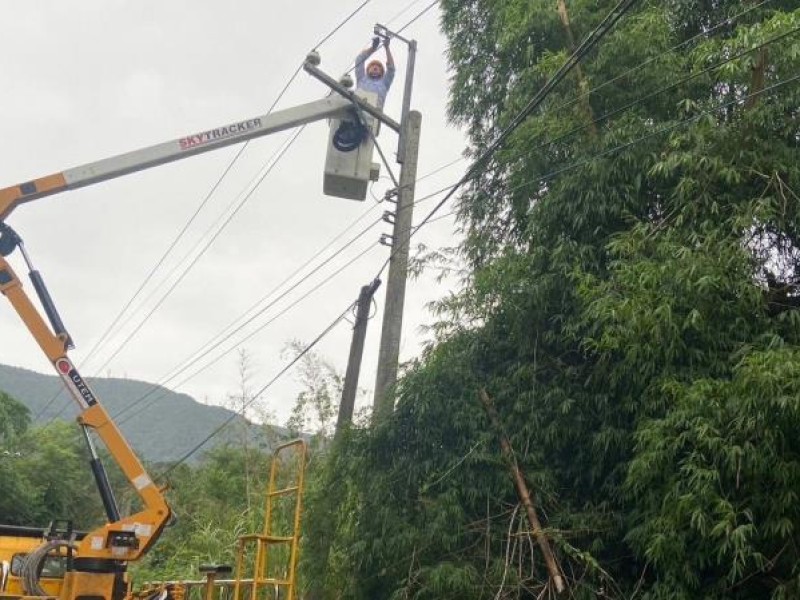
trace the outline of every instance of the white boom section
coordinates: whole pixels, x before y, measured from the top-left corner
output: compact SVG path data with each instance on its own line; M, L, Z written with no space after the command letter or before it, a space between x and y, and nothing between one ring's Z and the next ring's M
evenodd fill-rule
M68 190L85 186L220 148L327 118L342 117L352 105L350 101L337 95L333 95L320 100L226 125L77 167L58 173L0 190L0 221L4 220L19 204Z

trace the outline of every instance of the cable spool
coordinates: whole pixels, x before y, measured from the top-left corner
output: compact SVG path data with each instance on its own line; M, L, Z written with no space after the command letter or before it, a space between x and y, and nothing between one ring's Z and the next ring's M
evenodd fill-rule
M341 152L349 152L355 150L366 138L368 134L367 127L359 122L347 121L342 121L334 134L332 141L334 147Z
M29 554L25 560L21 570L23 588L26 594L32 596L46 596L50 595L40 586L40 578L46 557L51 552L60 548L76 549L77 547L74 542L62 540L53 540L45 543Z

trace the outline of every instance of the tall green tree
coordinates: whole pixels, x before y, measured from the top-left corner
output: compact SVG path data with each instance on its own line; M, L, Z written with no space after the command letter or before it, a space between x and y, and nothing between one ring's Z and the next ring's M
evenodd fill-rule
M182 464L170 473L168 498L176 516L176 522L167 528L159 541L150 552L143 563L135 566L135 577L137 581L177 578L196 579L199 575L198 567L202 564L234 564L237 538L242 535L262 531L266 480L269 468L269 456L264 451L243 445L222 445L207 453L201 463L196 465Z
M354 432L334 461L347 495L336 521L332 568L343 564L328 589L354 598L534 598L547 586L547 575L476 392L483 387L491 393L575 598L788 598L798 595L796 491L800 485L800 448L791 433L797 420L800 281L800 85L800 9L791 1L676 0L640 3L494 155L461 194L458 213L467 237L461 250L473 269L465 289L439 304L439 338L400 380L394 417L375 431ZM450 116L470 134L469 156L479 156L567 58L574 40L584 39L616 3L611 1L444 0L442 26L448 37L452 70Z
M331 363L314 351L305 353L304 345L296 340L288 344L283 353L294 357L302 355L295 368L297 373L296 377L301 387L286 425L292 435L313 434L313 440L318 443L323 443L333 435L335 423L343 386L343 377Z
M19 460L22 456L20 443L20 439L30 425L30 415L26 407L4 392L0 392L0 523L13 524L25 524L35 515L35 492L20 468Z
M22 434L27 430L30 425L30 415L28 410L23 404L4 392L0 391L0 442L3 446L3 450L10 450L10 445Z

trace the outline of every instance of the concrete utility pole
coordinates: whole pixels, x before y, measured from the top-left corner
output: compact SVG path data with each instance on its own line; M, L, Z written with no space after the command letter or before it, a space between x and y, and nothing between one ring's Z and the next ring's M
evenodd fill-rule
M381 25L375 25L374 34L384 40L397 39L408 45L408 57L403 99L401 123L396 123L379 109L369 105L347 88L352 82L344 84L337 82L318 69L319 57L312 52L304 65L304 69L339 94L357 104L361 109L399 133L398 158L401 168L398 189L384 312L373 408L373 423L377 423L392 412L393 404L386 392L395 385L397 376L399 353L411 231L421 123L421 113L410 109L417 42L405 38Z
M397 375L409 252L421 125L421 114L417 111L410 111L406 120L401 125L404 138L404 160L401 168L389 268L387 280L386 297L379 354L373 406L373 423L379 423L391 414L393 409L393 403L388 391L396 384Z
M339 438L344 428L352 422L355 402L369 316L369 310L375 292L381 284L380 279L375 279L372 283L361 288L357 304L356 318L341 400L338 415L335 433L335 439Z

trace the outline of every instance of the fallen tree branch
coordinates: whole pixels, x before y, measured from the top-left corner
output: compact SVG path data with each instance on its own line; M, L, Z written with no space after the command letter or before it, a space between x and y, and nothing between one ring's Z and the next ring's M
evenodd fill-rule
M540 547L549 576L559 594L565 590L565 584L554 556L548 540L543 531L530 493L523 474L517 463L511 445L502 428L496 409L490 396L484 388L480 388L478 395L500 440L501 451L509 466L519 499L526 510L527 516L532 528L532 533Z

